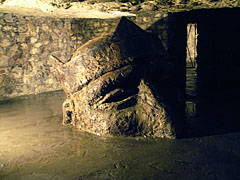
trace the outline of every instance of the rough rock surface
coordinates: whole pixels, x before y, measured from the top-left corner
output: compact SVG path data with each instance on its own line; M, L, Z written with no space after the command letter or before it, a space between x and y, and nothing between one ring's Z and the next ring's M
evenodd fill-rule
M198 9L226 8L240 7L240 0L175 0L159 0L155 1L149 0L0 0L0 11L4 12L8 12L37 16L69 17L90 18L99 18L103 19L110 18L114 18L124 16L135 16L140 13L151 12L174 12Z
M168 91L168 95L171 95L172 89L171 83L172 79L173 66L166 54L159 39L151 34L148 34L132 22L126 18L122 18L113 34L107 34L89 41L80 47L68 62L64 63L56 57L53 58L56 69L56 73L62 84L64 90L67 95L67 99L63 104L63 123L75 126L80 130L85 131L99 135L138 135L160 137L175 138L176 135L172 115L170 114L171 104L168 104L167 99L163 92Z
M116 2L109 2L97 3L89 1L76 2L61 0L7 0L0 4L0 11L8 13L15 13L24 15L28 16L30 15L39 17L40 16L44 16L68 18L78 17L79 18L96 18L100 19L115 18L123 16L136 16L134 13L125 12L128 7L126 3L121 4Z

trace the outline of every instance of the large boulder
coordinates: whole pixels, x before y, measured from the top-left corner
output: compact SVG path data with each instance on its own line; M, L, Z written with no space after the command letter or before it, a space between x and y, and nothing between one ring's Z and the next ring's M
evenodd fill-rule
M172 76L174 67L163 48L159 39L151 34L147 33L132 22L126 18L122 18L119 23L114 33L102 36L89 41L78 49L69 61L65 63L54 56L55 61L56 73L62 84L64 90L67 95L67 99L63 104L63 124L70 124L76 127L80 130L99 135L119 135L148 136L174 138L176 137L175 129L170 107L167 96L171 96L173 87L170 82L173 81Z

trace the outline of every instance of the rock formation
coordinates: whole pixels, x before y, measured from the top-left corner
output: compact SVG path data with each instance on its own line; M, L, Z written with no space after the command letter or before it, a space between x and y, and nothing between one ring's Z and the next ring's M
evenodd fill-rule
M84 44L77 50L69 61L64 63L56 57L53 57L56 69L56 73L60 81L67 96L66 100L63 104L63 124L70 124L76 127L80 130L99 135L122 135L145 136L176 138L173 116L171 114L171 104L168 103L168 97L171 95L173 87L170 82L174 80L172 76L174 66L168 58L160 41L157 37L144 31L132 22L126 18L122 18L119 23L114 33L105 35L91 40Z

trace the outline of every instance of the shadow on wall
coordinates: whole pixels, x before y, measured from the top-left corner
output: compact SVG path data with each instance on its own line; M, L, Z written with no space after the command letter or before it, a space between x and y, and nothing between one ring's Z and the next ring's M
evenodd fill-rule
M239 72L240 62L239 46L240 38L240 22L235 19L240 19L240 8L234 9L224 9L208 11L197 11L192 13L191 17L195 16L198 27L199 36L198 49L199 54L197 59L198 67L198 78L197 82L198 96L198 100L197 109L199 121L201 121L202 125L201 129L204 129L204 134L210 135L215 134L238 132L240 131L240 126L238 108L238 103L240 99L240 91L239 82L240 70Z
M177 122L179 127L183 130L182 137L185 137L186 128L185 115L185 92L186 84L185 86L186 80L186 61L185 63L186 55L186 41L185 37L186 31L184 24L177 22L180 22L178 18L175 14L170 13L169 12L167 16L159 20L147 28L146 31L154 34L158 36L168 54L171 61L174 65L173 81L167 83L176 89L176 93L170 93L176 95L168 98L169 103L173 105L173 110L176 115Z
M197 73L197 84L196 82L197 96L193 98L196 105L195 114L192 116L186 116L185 132L185 137L197 137L220 134L239 132L240 130L240 122L238 116L238 103L240 99L240 90L239 83L240 71L238 70L240 66L239 41L240 43L240 22L236 20L240 18L240 8L236 8L234 9L193 10L189 12L169 13L167 17L156 22L149 27L146 31L156 34L162 41L164 46L175 65L175 77L177 80L176 85L179 89L181 95L176 98L183 98L184 102L179 100L178 110L185 106L186 94L185 95L186 83L186 65L187 25L191 23L196 23L198 28L197 30L199 34L198 39L197 54L198 52L197 62L198 66Z
M240 130L240 124L238 116L238 103L240 99L240 94L239 79L240 73L239 69L240 65L239 59L240 59L239 49L240 35L239 36L240 28L240 22L236 20L240 17L240 8L233 9L201 10L182 13L178 13L182 20L183 24L196 23L198 28L198 34L199 32L197 51L198 51L197 62L198 66L197 71L197 84L196 82L197 95L195 99L196 105L196 115L187 120L189 136L192 137L220 134L239 132Z

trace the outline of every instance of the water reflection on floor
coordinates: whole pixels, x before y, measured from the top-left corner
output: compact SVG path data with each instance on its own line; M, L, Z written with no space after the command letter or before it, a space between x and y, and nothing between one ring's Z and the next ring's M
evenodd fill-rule
M202 137L212 135L240 132L239 109L239 99L238 95L229 94L225 93L222 89L216 88L214 92L209 89L204 89L204 94L198 86L198 77L197 72L195 68L186 68L186 89L187 99L186 104L187 126L188 137Z
M194 133L196 128L193 127L199 126L199 119L197 115L197 105L198 101L197 96L197 75L196 68L194 67L188 66L186 69L186 110L187 128L187 132L188 130L187 136L192 136Z
M154 180L158 179L169 180L209 180L235 180L240 179L240 133L236 133L198 138L190 138L178 140L131 138L118 137L112 138L105 138L78 132L73 129L61 125L61 105L65 97L63 92L53 92L35 96L31 96L6 102L1 102L0 107L0 179L3 180L104 180Z

